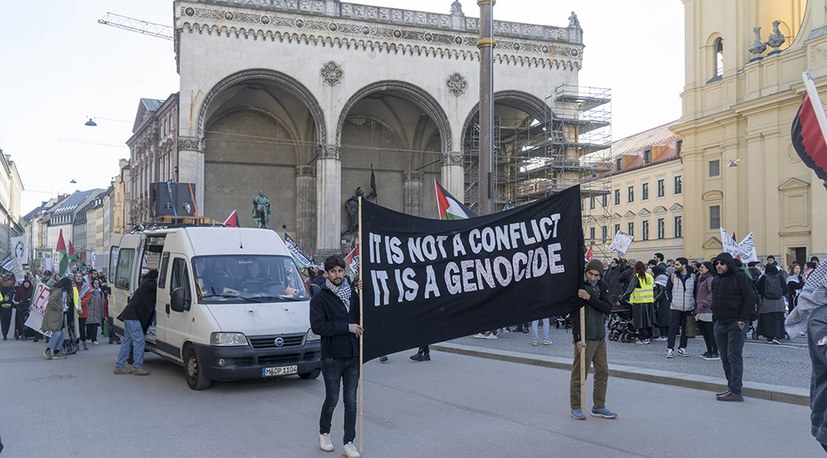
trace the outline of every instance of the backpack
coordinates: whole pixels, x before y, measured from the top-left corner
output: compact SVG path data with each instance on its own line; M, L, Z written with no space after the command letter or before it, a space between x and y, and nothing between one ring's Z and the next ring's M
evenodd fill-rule
M760 310L762 304L761 301L761 296L758 292L754 282L750 280L748 275L744 274L747 278L749 285L752 289L753 294L756 299L753 305L752 303L751 312L748 319L753 322L759 318ZM736 278L736 289L738 290L739 296L743 298L743 294L740 289L739 283Z
M774 275L765 275L764 292L764 296L769 299L775 300L776 299L781 299L783 295L783 291L781 283L782 280L780 275L776 274Z

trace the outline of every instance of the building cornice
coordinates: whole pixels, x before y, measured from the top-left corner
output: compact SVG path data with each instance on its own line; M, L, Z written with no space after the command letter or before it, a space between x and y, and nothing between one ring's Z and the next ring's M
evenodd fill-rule
M236 5L231 1L214 1L196 3L194 7L182 4L176 13L176 36L181 33L191 33L326 47L460 60L479 61L478 36L475 30L455 30L433 26L426 18L424 25L419 19L390 20L386 22L352 15L329 17L308 16L306 12L292 8L267 8L285 13L249 13L250 3L277 4L280 0L247 2L243 5ZM520 26L541 28L531 33L497 34L495 63L516 66L571 70L579 70L582 65L582 44L565 42L565 32L569 29L513 23L500 23L503 30L510 24L518 31ZM430 17L431 13L370 7L382 11L421 14ZM342 4L343 11L350 4Z

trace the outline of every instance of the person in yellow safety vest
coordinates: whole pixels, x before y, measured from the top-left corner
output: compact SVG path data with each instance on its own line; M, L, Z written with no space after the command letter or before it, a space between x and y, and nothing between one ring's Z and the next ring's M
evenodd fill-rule
M638 339L637 344L649 344L651 341L652 329L654 321L654 277L647 272L645 264L641 261L637 261L634 267L634 274L624 295L632 305L633 317L633 324L638 333Z

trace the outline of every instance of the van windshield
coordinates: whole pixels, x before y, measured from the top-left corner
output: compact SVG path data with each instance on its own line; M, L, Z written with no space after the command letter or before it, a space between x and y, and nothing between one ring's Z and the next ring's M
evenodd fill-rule
M193 270L198 296L203 303L216 304L228 304L258 302L281 302L307 300L309 297L304 280L300 275L293 259L288 256L262 255L257 256L217 255L213 256L197 256L192 259Z

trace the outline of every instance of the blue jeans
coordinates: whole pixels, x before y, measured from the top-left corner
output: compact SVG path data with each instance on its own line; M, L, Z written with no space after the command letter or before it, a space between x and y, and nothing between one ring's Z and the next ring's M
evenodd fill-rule
M60 329L59 331L52 331L51 335L47 344L48 348L52 349L53 352L57 352L61 350L64 339L64 330Z
M116 363L116 367L123 368L129 356L131 350L133 354L133 367L137 368L143 366L145 343L143 329L139 320L124 320L124 338L121 344L119 354Z
M344 424L344 444L351 442L355 439L355 428L357 409L357 390L359 378L359 358L332 358L324 357L322 361L322 372L325 384L325 400L321 409L320 422L320 433L330 433L333 412L338 402L340 386L340 382L343 382Z
M726 323L714 322L714 332L723 367L728 384L729 391L734 394L741 394L742 388L743 364L743 349L746 337L747 329L746 323L743 329L740 329L736 321Z
M545 318L542 320L543 326L544 338L547 340L551 339L549 334L550 326L549 318ZM538 325L540 320L534 320L531 324L531 329L534 335L534 339L539 340L538 329Z

